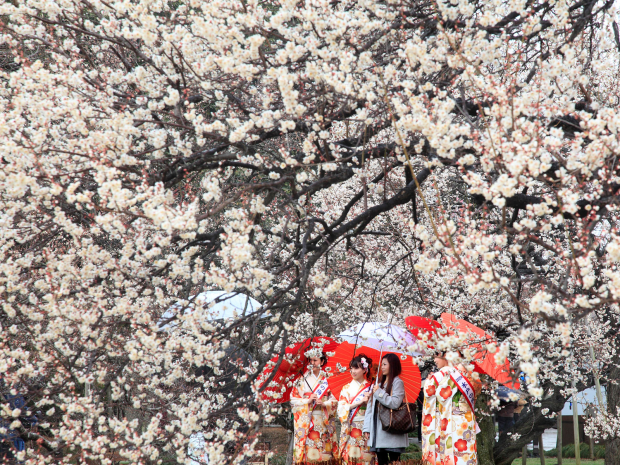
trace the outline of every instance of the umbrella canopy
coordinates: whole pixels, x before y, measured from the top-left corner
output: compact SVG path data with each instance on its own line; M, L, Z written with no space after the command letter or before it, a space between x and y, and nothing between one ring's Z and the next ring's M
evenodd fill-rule
M331 390L335 397L339 398L342 388L352 380L349 370L349 363L356 355L363 354L372 360L371 374L376 376L381 357L380 351L366 346L359 347L353 344L344 342L335 349L333 356L329 357L326 368L331 376L327 379ZM421 387L421 376L418 366L413 361L412 357L398 354L401 360L402 370L400 377L404 381L407 398L410 402L414 402L418 397ZM383 351L383 356L387 353Z
M218 291L207 291L189 297L188 303L184 304L177 302L166 310L159 320L159 330L170 330L178 327L182 325L178 320L173 320L169 322L170 319L181 314L189 314L195 312L199 312L200 318L206 321L214 321L219 320L230 321L238 319L251 314L260 309L261 304L251 297L241 293L229 293L222 290ZM261 318L268 317L264 313Z
M467 348L475 352L473 359L474 363L478 369L476 371L483 372L499 382L510 388L519 389L520 383L514 381L514 377L509 362L506 358L503 363L497 364L495 360L495 355L487 350L486 345L490 343L497 343L496 338L482 329L464 320L458 319L453 314L443 313L441 319L449 333L467 333Z
M415 337L407 330L387 323L373 322L361 323L350 329L338 335L338 338L345 342L370 348L385 352L391 352L413 356L422 355L418 348L417 341Z
M315 348L320 348L324 352L333 352L339 344L331 338L327 337L313 337L287 347L277 371L272 380L262 393L263 399L277 403L281 403L289 401L292 388L295 382L304 372L307 365L307 361L304 353L310 349ZM281 355L275 355L267 364L265 368L259 377L260 387L263 388L267 380L271 375Z
M332 393L338 398L343 387L352 380L349 370L349 363L356 355L363 354L372 360L371 373L372 377L376 376L380 355L380 351L367 347L359 347L353 344L347 342L343 342L335 349L334 354L329 358L325 368L329 375L328 382Z
M497 390L497 395L500 400L516 402L521 398L525 397L525 393L519 390L514 389L510 389L505 386L499 386Z
M406 326L418 340L424 339L424 335L428 338L435 336L437 334L437 330L441 328L441 324L434 320L427 318L416 316L410 316L405 319ZM434 349L434 347L427 344L430 349Z
M451 314L445 313L441 315L441 321L447 330L447 334L465 333L468 334L467 348L475 352L473 362L475 367L474 371L488 375L499 382L511 388L519 388L520 384L514 382L509 363L507 359L502 364L498 365L495 361L495 356L486 349L486 345L490 343L496 343L496 338L490 334L470 323L457 318ZM421 339L424 333L430 337L436 336L438 331L442 326L439 322L426 318L413 316L406 318L406 324L413 334L417 336ZM429 348L434 349L429 344Z

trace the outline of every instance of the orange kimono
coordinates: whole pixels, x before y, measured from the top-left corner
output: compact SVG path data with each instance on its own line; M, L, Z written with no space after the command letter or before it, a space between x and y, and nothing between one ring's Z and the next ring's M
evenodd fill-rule
M311 372L298 380L291 393L290 399L294 420L294 463L311 463L315 464L332 462L338 455L338 448L336 438L335 418L336 400L331 392L326 391L322 398L323 405L318 406L308 398L311 394L320 390L321 384L326 378L325 373L321 371L318 377Z
M362 433L364 423L366 408L366 403L359 404L364 392L367 391L370 385L366 380L362 383L353 380L343 387L340 396L338 404L337 414L341 424L339 452L341 460L346 464L351 465L366 465L371 462L374 454L370 452Z

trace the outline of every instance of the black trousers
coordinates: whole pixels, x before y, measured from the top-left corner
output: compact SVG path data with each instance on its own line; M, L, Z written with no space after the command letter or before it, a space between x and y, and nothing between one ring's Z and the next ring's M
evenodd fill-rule
M498 419L498 424L499 434L501 435L502 433L511 431L513 427L514 423L514 418L512 417L504 417L498 416L497 421Z
M391 452L384 449L377 449L376 452L378 463L378 465L387 465L392 462L399 461L401 453L397 452Z

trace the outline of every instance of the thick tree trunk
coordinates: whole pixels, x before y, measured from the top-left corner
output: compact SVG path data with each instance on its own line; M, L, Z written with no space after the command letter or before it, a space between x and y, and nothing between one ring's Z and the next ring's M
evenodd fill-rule
M563 424L562 417L562 413L559 411L557 419L557 439L556 443L557 457L557 465L562 465L562 446L563 448L562 436L563 432L562 431Z
M479 394L475 407L477 421L481 430L477 437L478 465L496 465L493 456L493 449L495 442L495 423L492 415L489 414L489 408L488 406L489 396L485 394Z
M609 374L606 391L607 403L607 408L610 413L615 414L620 406L620 367L617 365L620 364L620 355L616 354L614 358L614 365L611 369ZM606 448L605 455L605 465L620 465L620 434L619 432L615 438L607 440L605 444Z
M553 392L546 398L542 400L540 406L533 408L529 405L525 407L521 414L517 423L514 427L513 431L519 435L515 441L506 435L500 436L499 440L494 447L493 454L495 465L510 465L518 457L520 452L524 446L543 433L545 429L552 428L556 423L555 419L547 417L540 412L545 408L552 412L557 412L561 410L566 402L566 398L561 395L559 387L555 387Z
M285 464L288 465L292 465L293 460L294 448L294 443L295 439L294 432L289 432L289 433L291 437L289 444L289 446L287 452L286 460Z

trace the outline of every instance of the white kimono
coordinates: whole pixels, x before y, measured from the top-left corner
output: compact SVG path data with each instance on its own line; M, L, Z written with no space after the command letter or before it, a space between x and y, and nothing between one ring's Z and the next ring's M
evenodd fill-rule
M333 460L337 451L336 431L334 419L336 400L331 392L327 391L322 397L323 405L319 406L310 401L309 397L325 378L325 373L321 371L317 377L311 372L297 381L291 393L290 399L294 420L294 463L306 463L329 462Z
M340 456L343 462L349 465L361 465L364 463L369 463L373 458L363 437L362 431L365 419L366 403L359 404L362 393L366 392L371 385L367 382L359 383L358 381L352 380L349 384L345 385L341 391L338 403L337 415L342 424L340 436L339 450Z

